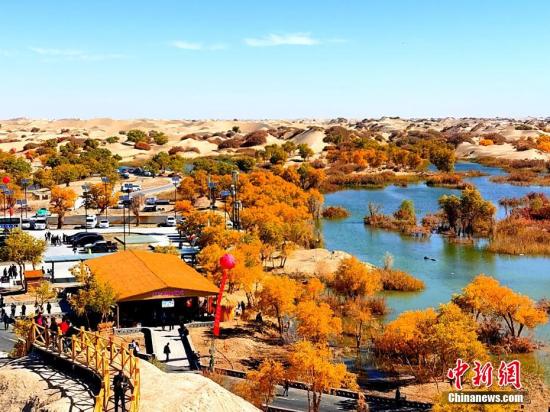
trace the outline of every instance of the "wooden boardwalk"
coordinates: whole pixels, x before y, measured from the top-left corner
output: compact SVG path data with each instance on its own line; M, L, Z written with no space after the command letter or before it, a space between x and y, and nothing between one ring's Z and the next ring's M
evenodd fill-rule
M140 382L139 359L124 346L82 328L77 330L70 338L64 337L55 337L48 329L33 322L30 328L27 344L28 352L34 346L56 357L64 359L89 370L99 377L101 384L100 392L95 396L93 411L97 412L114 410L114 396L111 386L112 379L119 371L123 371L129 383L129 389L126 394L126 410L130 412L137 412L139 408Z

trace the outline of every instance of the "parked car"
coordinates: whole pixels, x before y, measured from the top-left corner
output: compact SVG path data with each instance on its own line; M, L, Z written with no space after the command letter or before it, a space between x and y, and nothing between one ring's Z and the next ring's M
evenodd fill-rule
M131 192L140 191L141 189L141 185L127 182L122 184L121 189L122 192Z
M110 253L115 252L119 249L118 248L117 244L110 241L97 241L91 245L85 247L92 253Z
M130 178L130 174L126 171L120 173L120 177L123 179L128 179Z
M176 220L177 219L173 216L167 216L165 219L165 226L171 227L175 227L177 223Z
M157 201L156 195L151 197L147 197L145 200L145 204L148 205L155 205Z
M47 228L47 223L46 219L40 219L40 218L31 221L31 229L36 230L46 230Z
M35 215L37 217L47 217L51 215L51 212L46 208L42 208L38 209Z
M92 234L85 235L80 237L76 240L72 242L73 247L85 247L83 246L94 244L95 242L104 240L103 236L96 233L90 233Z
M21 229L22 229L26 230L31 229L31 220L29 219L22 219L21 224Z
M66 237L66 243L72 245L75 241L84 236L91 235L91 234L95 235L99 235L99 233L95 232L91 232L81 231L83 232L78 232L72 235Z
M86 228L95 228L97 225L97 217L94 215L89 215L91 216L87 216L86 219L85 224Z
M170 203L171 202L167 199L157 199L155 203L157 206L160 205L169 205Z
M110 223L109 220L105 219L101 219L98 224L98 227L101 228L108 228L110 227Z

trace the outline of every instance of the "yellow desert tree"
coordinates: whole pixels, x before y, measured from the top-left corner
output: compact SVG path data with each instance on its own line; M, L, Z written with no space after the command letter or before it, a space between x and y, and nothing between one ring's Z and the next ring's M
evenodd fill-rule
M342 260L337 270L331 283L332 289L340 295L350 299L371 295L381 290L382 286L380 275L377 271L371 270L355 257L350 257Z
M343 387L352 390L357 390L356 376L354 374L347 372L346 367L343 363L334 363L334 356L330 348L324 344L317 344L307 341L300 341L294 344L288 356L288 362L289 366L288 373L294 379L307 384L308 402L308 412L319 412L323 393L333 388L339 388Z
M76 193L71 189L57 186L52 189L51 194L50 204L53 212L57 214L58 218L57 228L61 229L63 225L65 215L67 211L74 207L75 201L77 197Z
M295 301L299 294L299 290L297 282L285 276L270 275L265 277L262 283L262 289L259 295L259 299L258 303L259 309L269 316L273 316L277 319L279 332L282 338L284 332L283 317L292 314L295 309Z
M477 321L480 317L487 319L494 319L503 325L505 325L506 331L512 338L519 338L524 328L534 328L548 321L548 317L544 310L537 307L535 302L528 297L518 293L507 287L503 286L494 278L482 274L477 276L474 280L463 289L463 293L454 299L463 309L471 312Z
M42 256L47 248L44 240L38 239L20 229L13 229L6 239L4 245L1 249L1 256L2 260L15 262L19 265L21 274L23 273L25 268L25 263L31 263L33 268L42 260Z
M98 183L98 184L91 185L88 195L88 208L98 209L98 214L102 214L107 208L113 207L117 205L119 199L120 193L114 191L113 184Z
M35 302L37 303L39 307L42 307L45 302L56 297L56 292L52 287L50 281L41 281L38 285L32 286L29 290L30 294L34 297Z
M281 363L270 359L266 359L260 364L258 369L247 373L246 380L238 384L235 391L241 396L263 410L267 411L269 404L275 395L276 385L281 384L286 377L285 369Z
M349 300L344 305L343 309L344 319L344 323L343 327L345 332L352 335L355 339L357 351L362 345L366 335L373 329L374 323L374 318L368 306L364 304L364 302L356 300Z
M114 290L108 283L100 282L89 268L82 262L72 268L71 272L78 282L82 283L83 286L79 289L77 293L72 295L69 303L78 316L85 316L85 317L90 328L89 313L94 312L101 315L101 321L106 322L109 314L112 312L112 308L116 302L116 295Z
M295 313L297 324L297 334L303 339L309 340L315 343L323 343L341 333L342 329L342 323L340 318L336 316L328 304L324 303L317 303L311 300L301 301L296 307Z
M459 357L468 363L474 360L482 360L487 358L485 347L479 340L476 332L477 324L471 316L465 313L454 303L442 305L437 311L431 308L425 310L404 312L393 321L387 324L384 332L374 337L374 349L379 359L394 367L407 366L416 377L421 380L431 379L437 384L449 366L453 364Z

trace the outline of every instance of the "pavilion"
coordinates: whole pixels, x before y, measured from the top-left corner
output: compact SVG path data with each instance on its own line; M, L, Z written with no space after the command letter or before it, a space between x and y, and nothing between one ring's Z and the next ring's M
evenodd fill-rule
M138 250L128 250L114 253L85 261L87 266L99 281L107 283L115 290L117 302L117 325L134 326L138 324L147 325L158 325L164 323L176 324L182 321L196 320L208 312L207 298L217 294L219 288L175 255L156 253Z

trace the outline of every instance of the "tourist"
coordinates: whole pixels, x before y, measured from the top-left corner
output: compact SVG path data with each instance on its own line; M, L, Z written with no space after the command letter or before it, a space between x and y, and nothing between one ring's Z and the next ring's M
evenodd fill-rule
M130 342L132 343L129 343L128 348L129 352L134 352L136 344L135 340L134 339Z
M120 402L122 412L125 412L125 395L126 389L128 385L128 380L124 375L122 371L119 371L113 379L114 398L115 408L115 412L118 412L118 406Z
M134 356L138 357L140 353L140 349L139 344L138 342L135 342L133 350Z
M51 314L51 311L52 307L50 303L51 302L47 302L46 309L48 314Z
M26 314L26 305L23 303L21 307L21 315L23 318Z
M3 323L4 321L4 329L7 330L8 326L8 317L6 312L3 308L1 309L0 310L0 319Z
M40 326L44 326L44 319L41 312L39 312L37 316L36 316L34 320L36 324Z
M63 346L63 351L67 351L70 346L70 332L71 330L70 321L67 319L65 317L59 326L59 334L63 336L62 340Z
M165 331L166 321L167 321L166 314L164 311L162 311L161 316L161 321L162 331Z
M51 321L50 329L51 337L51 341L53 348L57 348L57 341L59 330L56 318L52 316Z
M282 396L287 397L288 397L289 387L289 383L288 379L285 378L283 385L283 392Z
M169 329L170 331L174 330L175 317L174 313L172 313L170 314L169 323Z
M16 310L16 306L15 303L12 303L10 307L11 309L11 317L15 317Z
M166 357L166 360L164 361L168 362L169 360L169 356L171 352L170 347L170 343L168 342L164 347L164 351L163 351Z
M0 308L3 308L4 306L4 298L2 294L0 292Z
M400 389L398 386L395 393L395 400L399 401L401 398Z

